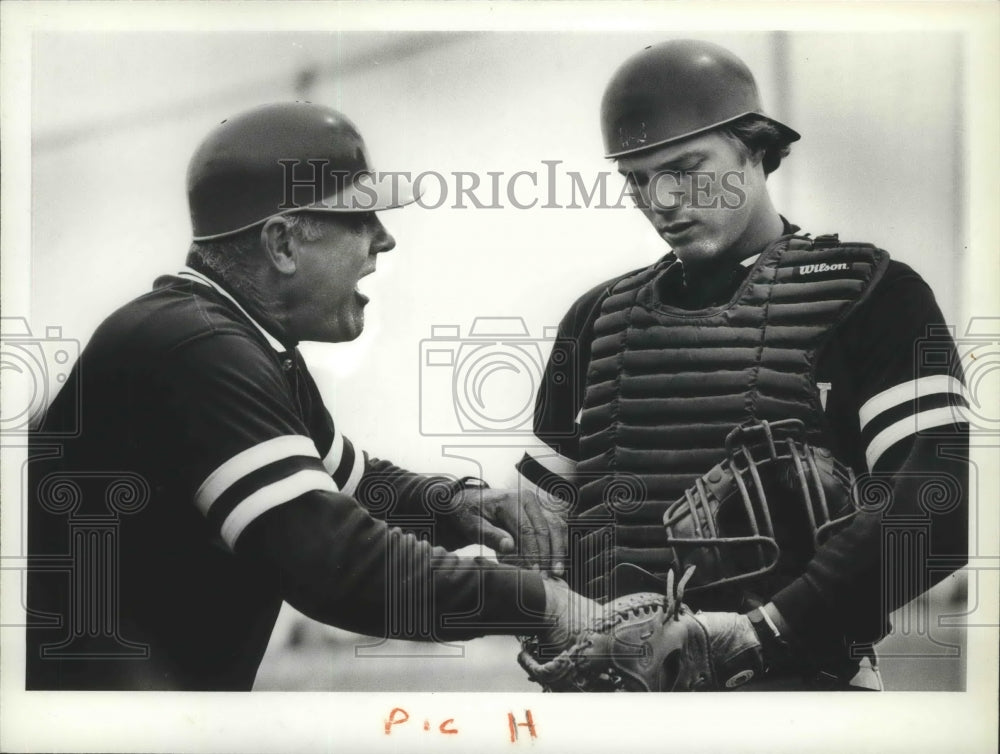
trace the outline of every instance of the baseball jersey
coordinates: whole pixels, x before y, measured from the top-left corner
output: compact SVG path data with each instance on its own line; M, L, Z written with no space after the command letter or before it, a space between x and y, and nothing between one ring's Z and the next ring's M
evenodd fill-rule
M119 309L100 325L32 439L29 472L28 689L250 689L283 599L319 620L370 635L429 640L466 638L539 625L545 596L538 575L477 558L461 558L434 544L462 545L434 514L452 497L454 480L411 473L359 450L333 421L298 350L264 330L222 286L193 269L157 279L152 291ZM386 525L385 519L406 523L407 530Z
M815 377L828 426L828 444L836 456L869 482L889 484L891 506L865 511L818 550L803 575L771 597L790 625L805 635L819 627L873 642L888 630L886 615L964 563L967 550L967 435L961 370L954 342L928 285L908 265L892 260L876 287L836 329L818 354ZM594 287L575 302L561 322L537 400L533 427L539 444L525 453L518 466L522 484L552 491L572 490L579 445L579 417L587 387L594 324L613 285L638 270ZM755 260L755 256L709 280L698 290L673 290L670 304L691 309L722 305L737 291ZM882 561L887 533L912 527L930 534L925 548L912 560L896 565L906 571L889 578ZM927 505L927 480L943 480L948 506ZM655 264L664 266L676 259L671 253ZM797 227L786 224L785 233L796 233ZM895 577L894 587L884 583Z

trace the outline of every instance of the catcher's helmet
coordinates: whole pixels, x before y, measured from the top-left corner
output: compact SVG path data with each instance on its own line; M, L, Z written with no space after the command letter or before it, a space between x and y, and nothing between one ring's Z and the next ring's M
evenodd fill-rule
M357 128L346 116L330 108L307 102L286 102L264 105L223 120L201 143L190 161L187 174L187 188L194 240L203 241L231 235L259 224L276 215L299 211L365 212L393 208L412 202L415 198L405 182L374 179L364 142Z
M729 51L717 45L697 40L675 40L647 47L624 62L615 73L607 86L602 100L601 119L607 158L616 158L689 137L753 114L768 121L780 129L791 143L801 137L796 131L763 114L754 78L745 63Z
M673 550L673 560L682 570L693 565L698 566L687 590L693 592L777 576L776 571L800 572L817 547L852 518L859 509L854 472L836 460L830 451L802 442L803 423L796 418L735 428L726 439L727 458L703 475L664 514L667 546Z

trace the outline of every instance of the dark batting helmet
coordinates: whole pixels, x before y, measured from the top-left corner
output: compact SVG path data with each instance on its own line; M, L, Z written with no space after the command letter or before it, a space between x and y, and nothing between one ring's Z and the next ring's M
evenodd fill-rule
M601 115L606 157L615 158L677 141L735 121L754 114L772 123L781 130L791 143L801 137L792 129L764 115L752 73L742 60L719 45L697 40L675 40L647 47L624 62L614 74L603 95Z
M366 147L356 126L342 114L330 108L307 102L287 102L264 105L223 120L200 144L188 165L187 186L194 240L203 241L228 236L260 224L272 216L300 211L365 212L402 206L415 200L409 185L388 175L378 180L371 169Z

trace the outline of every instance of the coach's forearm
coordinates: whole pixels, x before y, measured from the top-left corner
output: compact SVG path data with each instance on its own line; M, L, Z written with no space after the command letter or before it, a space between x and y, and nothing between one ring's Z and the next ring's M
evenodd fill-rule
M421 520L431 523L450 500L455 488L455 478L444 476L420 474L403 469L386 460L371 457L367 462L364 475L359 483L354 496L374 517L392 524L399 520L408 523Z
M504 566L479 558L462 558L371 518L352 498L332 493L310 493L261 515L242 535L236 548L239 555L253 560L277 574L285 600L314 619L364 634L419 640L461 640L489 634L517 634L542 625L546 598L539 573Z

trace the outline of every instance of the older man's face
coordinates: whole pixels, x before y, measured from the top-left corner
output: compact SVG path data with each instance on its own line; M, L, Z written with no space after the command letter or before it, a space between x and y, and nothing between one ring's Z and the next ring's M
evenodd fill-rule
M651 224L685 264L704 265L724 258L741 257L761 249L742 249L754 235L766 194L763 169L760 164L752 161L739 143L717 132L709 133L619 159L618 169L631 183L637 203Z
M375 271L377 254L394 249L395 242L374 212L361 213L331 213L315 214L325 231L322 237L314 241L298 240L300 251L296 274L299 284L294 305L298 313L299 325L298 340L337 342L355 340L364 328L364 309L369 299L357 290L359 279Z

